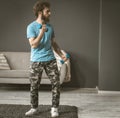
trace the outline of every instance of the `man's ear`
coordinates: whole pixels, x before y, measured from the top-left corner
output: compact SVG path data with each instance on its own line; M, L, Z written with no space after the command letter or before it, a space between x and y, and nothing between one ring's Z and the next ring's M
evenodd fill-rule
M42 11L40 11L39 10L38 15L42 15Z

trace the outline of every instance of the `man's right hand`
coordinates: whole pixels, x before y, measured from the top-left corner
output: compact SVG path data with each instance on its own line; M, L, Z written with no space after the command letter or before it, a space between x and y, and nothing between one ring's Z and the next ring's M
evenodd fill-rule
M46 33L47 29L46 24L43 24L41 29L39 30L44 33L45 31Z

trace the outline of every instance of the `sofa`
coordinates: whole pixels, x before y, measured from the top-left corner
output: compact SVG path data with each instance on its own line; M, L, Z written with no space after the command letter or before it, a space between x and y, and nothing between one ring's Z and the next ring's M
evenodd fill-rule
M31 83L29 81L29 74L30 58L30 53L28 52L0 52L1 56L0 59L0 66L4 66L2 68L0 67L0 78L0 83L13 84L27 84ZM60 68L60 83L62 84L64 82L68 82L71 80L67 78L66 79L67 69L67 65L65 62ZM44 70L43 72L41 82L41 84L50 84L50 81L47 76Z

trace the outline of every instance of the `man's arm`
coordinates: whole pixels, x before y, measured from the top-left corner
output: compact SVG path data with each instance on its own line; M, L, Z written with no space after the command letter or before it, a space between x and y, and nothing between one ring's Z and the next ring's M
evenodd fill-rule
M54 38L52 40L52 47L55 52L65 61L67 60L66 56L62 53L60 48L56 42Z
M40 32L39 35L35 38L31 38L30 37L29 42L32 48L37 48L40 43L40 39L41 40L43 36L45 31L46 31L46 25L43 25L41 29L40 28Z

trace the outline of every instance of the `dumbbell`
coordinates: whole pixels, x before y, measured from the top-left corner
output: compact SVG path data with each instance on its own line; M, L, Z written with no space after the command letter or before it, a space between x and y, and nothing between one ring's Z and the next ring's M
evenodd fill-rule
M68 60L70 57L70 56L67 52L66 57ZM60 63L63 64L66 62L64 60L60 60Z
M39 23L37 26L38 29L41 29L42 27L41 23L40 25ZM46 31L47 33L48 29L46 26Z

